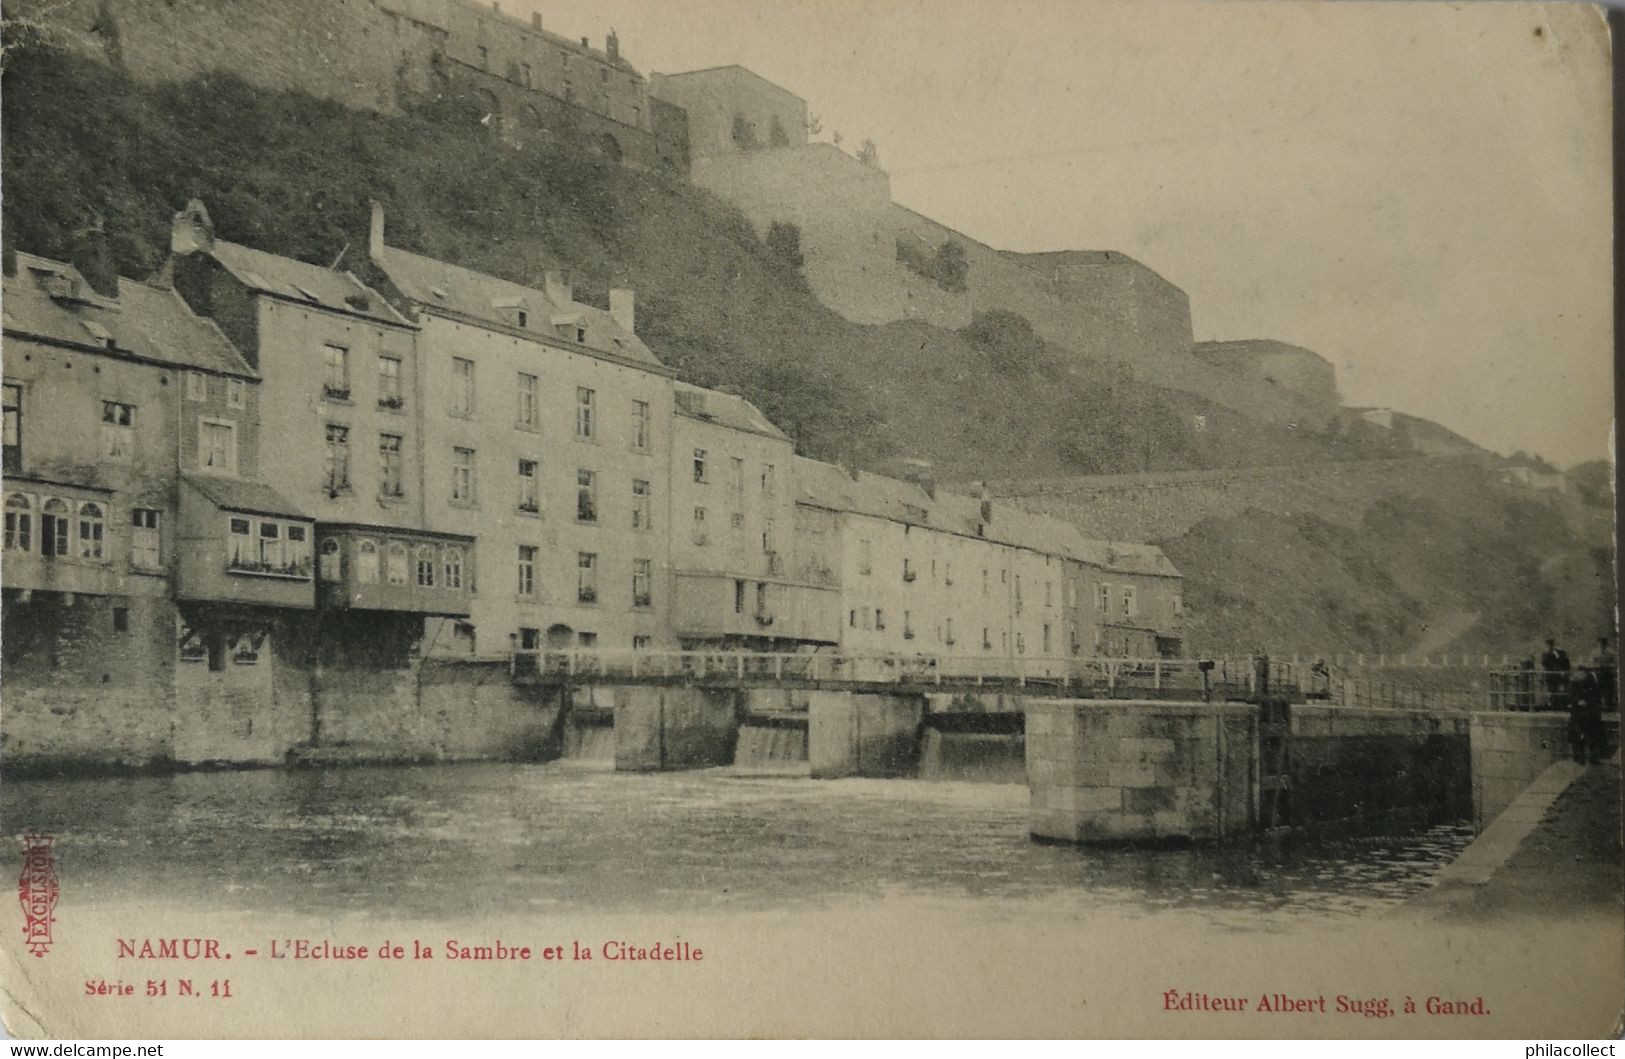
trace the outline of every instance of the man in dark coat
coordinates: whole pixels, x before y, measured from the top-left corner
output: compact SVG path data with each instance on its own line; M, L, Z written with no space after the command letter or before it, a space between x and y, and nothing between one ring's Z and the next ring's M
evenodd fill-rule
M1546 640L1547 650L1541 655L1541 665L1546 695L1545 708L1556 710L1566 710L1568 705L1567 685L1571 666L1566 652L1557 647L1555 639Z
M1595 674L1583 670L1573 683L1570 690L1572 702L1569 711L1568 738L1575 761L1581 763L1599 763L1608 751L1602 717L1600 690Z

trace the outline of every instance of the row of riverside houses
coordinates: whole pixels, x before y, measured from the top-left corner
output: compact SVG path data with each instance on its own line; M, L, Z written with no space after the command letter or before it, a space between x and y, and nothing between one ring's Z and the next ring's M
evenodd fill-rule
M217 239L201 202L176 215L166 269L148 283L120 280L116 298L97 295L71 266L19 252L5 283L4 641L9 751L23 732L39 759L107 739L126 760L273 758L315 735L336 672L397 672L421 659L479 661L553 648L815 650L998 659L1178 655L1183 648L1179 574L1155 547L1091 541L1055 519L796 456L792 441L743 398L681 383L636 336L632 291L612 290L608 310L581 304L558 272L538 290L387 246L376 207L369 247L376 282Z

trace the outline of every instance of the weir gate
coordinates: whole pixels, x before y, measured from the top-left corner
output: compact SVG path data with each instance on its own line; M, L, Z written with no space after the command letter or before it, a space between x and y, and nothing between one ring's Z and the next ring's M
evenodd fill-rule
M1516 779L1475 782L1475 731L1489 744L1498 723L1479 725L1468 710L1372 704L1364 689L1344 701L1337 682L1296 664L1255 660L1088 659L970 660L925 656L559 651L513 659L513 680L546 692L559 705L557 747L564 756L596 758L626 771L723 766L825 777L904 777L1027 784L1030 794L1029 830L1036 839L1071 842L1224 841L1284 828L1390 828L1475 819L1474 791L1499 799ZM1534 742L1537 758L1562 742L1548 721ZM1483 768L1515 769L1486 755Z

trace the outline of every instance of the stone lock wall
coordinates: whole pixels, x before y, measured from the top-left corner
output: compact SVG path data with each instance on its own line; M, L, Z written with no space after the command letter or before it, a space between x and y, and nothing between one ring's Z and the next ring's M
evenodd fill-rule
M1070 842L1102 842L1223 839L1247 833L1255 827L1257 798L1257 710L1249 705L1142 701L1036 700L1028 704L1026 722L1026 760L1030 793L1029 828L1034 838Z
M1291 709L1290 822L1295 828L1344 824L1367 828L1465 819L1471 809L1467 713L1311 705L1295 705Z
M1553 763L1569 758L1571 752L1567 739L1568 718L1565 713L1547 712L1530 713L1498 712L1472 714L1470 720L1471 775L1474 824L1481 830L1494 820L1531 782ZM1604 722L1612 745L1618 746L1619 716L1605 715Z

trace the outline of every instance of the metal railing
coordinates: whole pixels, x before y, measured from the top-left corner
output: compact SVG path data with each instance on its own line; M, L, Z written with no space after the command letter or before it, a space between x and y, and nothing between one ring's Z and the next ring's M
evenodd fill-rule
M599 683L616 679L649 682L721 681L775 683L874 683L956 687L1041 685L1075 691L1117 694L1134 691L1226 695L1258 693L1261 674L1253 659L1139 659L1055 657L982 658L973 656L917 654L794 653L581 648L515 650L508 658L513 677ZM1301 673L1292 663L1271 662L1266 688L1287 693L1301 692Z

